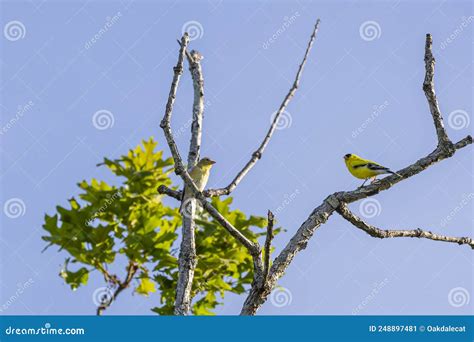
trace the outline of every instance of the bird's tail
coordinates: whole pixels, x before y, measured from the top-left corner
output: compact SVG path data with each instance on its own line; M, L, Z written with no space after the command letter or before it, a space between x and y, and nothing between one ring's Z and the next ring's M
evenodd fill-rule
M401 178L403 177L399 174L390 170L387 170L387 172L391 174L396 175Z

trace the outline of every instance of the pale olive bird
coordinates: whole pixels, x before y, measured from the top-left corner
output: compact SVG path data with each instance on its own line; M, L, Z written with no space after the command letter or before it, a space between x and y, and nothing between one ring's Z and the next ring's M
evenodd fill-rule
M381 165L373 161L362 158L354 154L346 154L344 157L345 163L350 173L355 177L361 179L365 179L361 187L370 179L373 181L375 181L377 175L386 174L394 174L400 177L403 177L397 173L392 171L388 168Z
M215 161L214 161L207 157L203 157L194 167L193 166L189 172L190 177L191 177L199 190L199 191L203 191L208 181L211 169ZM192 197L192 190L187 186L185 186L182 200L181 205L179 210L183 215L183 210L186 210L186 207L189 203L188 199Z

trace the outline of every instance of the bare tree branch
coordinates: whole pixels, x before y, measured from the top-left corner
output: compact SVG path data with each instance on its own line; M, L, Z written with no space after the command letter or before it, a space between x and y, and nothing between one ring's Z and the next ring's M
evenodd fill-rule
M103 276L109 277L110 279L114 279L113 283L118 286L117 287L110 298L107 298L107 295L104 295L102 302L97 309L96 315L101 316L106 309L114 302L120 293L127 288L128 288L136 273L138 269L138 265L134 262L130 261L127 268L127 273L126 277L124 281L120 281L117 276L113 275L112 276L108 274Z
M253 257L254 265L254 279L258 278L260 282L263 274L263 267L261 259L261 249L257 242L253 242L248 239L219 213L199 190L187 171L184 167L183 162L173 136L170 124L172 113L172 105L174 101L180 73L177 71L182 71L183 57L185 53L189 58L198 58L197 54L187 54L185 50L188 40L186 33L182 39L180 45L180 53L172 84L164 118L161 122L160 126L163 130L175 164L175 173L182 178L185 184L192 192L195 199L199 200L205 210L216 220L235 238L245 247ZM181 246L179 260L179 272L175 308L174 314L179 315L185 315L189 313L191 299L190 292L192 284L192 273L195 267L196 255L192 256L193 246L194 232L189 230L186 232L183 228L183 242ZM194 150L195 156L189 156L189 160L198 161L194 158L199 158L200 138L200 133L202 122L202 118L200 119L194 115L202 115L202 108L200 104L193 106L196 110L193 114L193 134L190 151ZM195 68L196 75L200 81L194 83L196 88L200 92L197 96L202 97L201 87L203 83L202 76L197 75L200 71ZM164 193L172 195L175 197L179 194L163 185L159 187L160 193ZM183 220L187 219L185 214Z
M259 245L251 241L246 237L236 228L223 216L219 212L194 185L195 189L193 190L195 191L194 195L204 208L214 219L220 223L223 228L224 228L245 247L248 249L250 254L255 255L260 255L261 251ZM159 193L168 195L178 200L181 200L181 193L173 190L163 185L158 188ZM187 185L191 187L190 181ZM181 176L185 177L184 175Z
M426 51L427 67L427 76L424 83L424 89L429 87L428 98L438 137L438 146L433 152L401 170L396 172L402 176L392 175L379 180L369 185L350 191L335 192L326 198L321 205L314 209L310 215L297 231L286 246L275 259L269 273L268 279L263 289L252 287L245 301L241 311L241 315L254 315L267 298L279 279L283 275L297 253L306 248L308 242L318 228L327 221L334 211L340 208L341 204L345 205L374 195L389 189L397 183L420 173L435 163L453 156L457 150L472 144L472 137L468 136L453 145L447 137L444 128L441 115L439 111L431 82L434 64L431 53L431 35L427 35ZM470 244L466 239L465 243Z
M164 185L160 185L158 188L158 192L161 194L165 194L176 199L176 200L181 201L183 193L181 192L183 191L176 191L169 188Z
M273 120L269 129L258 149L252 154L251 158L240 172L236 176L229 185L224 188L216 189L209 189L204 192L206 196L214 196L229 195L237 186L262 156L277 126L279 118L286 108L299 86L299 81L310 51L312 47L321 21L318 19L314 27L312 34L308 43L304 57L299 67L293 84L274 116Z
M270 252L274 220L273 214L269 211L268 216L269 220L265 245L265 258L262 263L261 250L258 242L252 242L226 220L204 196L217 196L230 194L261 157L275 129L279 117L284 111L294 93L298 87L299 79L317 32L319 24L319 19L316 24L304 57L296 76L295 82L282 103L269 130L262 143L245 167L239 172L234 180L225 188L200 192L184 167L171 132L170 124L172 104L176 90L176 69L169 101L171 106L167 106L167 111L160 125L163 129L175 163L175 173L180 176L193 193L194 197L201 203L205 210L248 250L254 261L254 279L249 293L242 308L241 315L252 315L256 313L287 269L298 252L306 248L307 244L318 227L326 222L333 213L337 211L357 227L376 237L382 238L393 237L415 237L461 244L467 244L474 248L472 238L460 238L444 236L421 230L383 230L369 225L361 220L347 209L347 204L372 196L389 189L400 181L407 179L420 173L435 163L451 157L460 149L472 144L472 137L468 136L453 144L447 136L434 90L434 60L431 49L432 42L431 35L427 35L425 49L425 62L426 72L423 88L428 101L438 140L437 148L432 152L396 173L399 175L392 175L379 180L371 184L352 191L342 191L331 194L314 210L275 259L270 268ZM165 186L160 186L159 192L180 199L181 193L170 189ZM185 42L181 41L180 60L185 53L190 59L191 54L184 52Z
M189 63L189 69L192 76L194 92L193 115L193 120L191 130L192 133L188 158L188 170L195 166L198 161L199 161L202 135L202 126L204 106L204 83L201 65L200 62L203 56L197 51L193 50L190 54L187 54L187 58Z
M195 269L197 265L197 256L195 242L195 218L196 200L192 197L189 202L184 204L187 208L186 215L182 215L182 239L180 247L180 253L178 261L178 276L175 306L175 315L186 315L190 312L192 298L191 293ZM190 146L188 156L188 170L191 170L199 161L202 133L202 121L204 105L204 94L202 69L200 63L202 57L198 52L193 50L191 53L186 53L193 82L194 93L193 114L193 121L191 129L191 135Z
M460 245L467 244L474 250L474 243L472 239L467 237L452 237L436 234L429 231L424 231L420 229L410 230L383 230L368 224L349 210L348 206L344 203L341 203L337 210L338 213L348 221L358 228L364 231L372 237L381 238L411 237L414 238L424 238L432 240L456 243Z
M269 209L267 215L268 219L268 223L267 227L266 238L264 248L264 262L263 277L265 281L267 280L270 266L271 242L272 244L273 237L274 219L274 215Z
M169 94L164 117L160 123L160 127L164 130L167 141L173 155L176 155L180 158L176 158L175 162L175 173L178 174L181 172L184 167L177 147L173 140L173 136L171 131L170 122L172 114L174 102L175 102L177 89L179 82L181 76L183 72L183 65L184 57L189 40L188 34L186 32L181 39L179 54L177 64L174 68L174 75L171 86ZM181 164L176 164L177 160Z
M430 33L426 35L425 51L425 55L424 59L425 63L425 71L426 69L425 78L423 84L423 89L429 105L430 111L432 115L435 127L438 140L438 147L443 148L448 148L452 149L452 143L449 138L444 127L443 120L438 103L434 88L434 77L435 59L432 53L432 37Z

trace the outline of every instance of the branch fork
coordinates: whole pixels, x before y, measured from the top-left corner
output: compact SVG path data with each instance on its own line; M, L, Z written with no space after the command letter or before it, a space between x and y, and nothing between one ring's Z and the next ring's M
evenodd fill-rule
M194 91L193 120L188 166L193 166L199 159L204 91L203 86L202 70L199 63L202 57L197 51L186 51L189 40L186 34L181 38L177 65L174 69L174 75L164 117L160 125L163 130L175 163L175 172L192 191L194 197L212 217L247 249L254 262L254 279L241 311L241 315L254 315L266 300L297 254L304 249L316 230L329 219L335 211L357 228L376 238L412 237L468 245L474 250L473 238L466 237L451 237L437 234L419 229L407 230L384 230L373 226L363 221L349 210L348 204L373 196L392 187L398 183L423 171L435 163L453 156L456 152L473 143L470 134L456 143L450 140L444 126L442 116L434 88L434 74L435 60L432 53L432 37L427 33L425 47L425 75L423 87L435 128L437 139L437 146L431 153L397 172L402 177L391 175L370 184L351 191L339 191L327 196L319 206L314 209L272 263L270 259L274 222L275 218L272 212L268 211L268 224L263 252L258 242L251 241L228 222L205 197L228 195L234 190L262 156L275 130L280 116L285 110L299 86L300 78L316 36L320 22L319 18L315 25L293 83L277 111L268 131L260 145L246 164L226 187L199 191L184 166L171 131L170 122L177 87L182 70L184 55L188 60L193 79ZM189 313L190 287L192 282L193 260L185 259L180 265L177 296L175 307L175 314L185 314ZM163 185L158 188L159 193L181 200L183 192L170 189ZM181 248L192 248L192 244L186 244L184 235ZM181 277L181 272L187 272L188 277ZM189 291L178 291L183 286ZM193 237L194 232L191 228L188 232ZM192 218L190 227L194 226ZM185 225L182 233L185 235Z

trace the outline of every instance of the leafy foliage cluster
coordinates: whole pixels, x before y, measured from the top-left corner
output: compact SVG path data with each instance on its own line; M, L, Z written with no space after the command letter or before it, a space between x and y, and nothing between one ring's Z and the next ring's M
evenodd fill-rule
M90 272L100 272L109 288L133 286L136 293L147 296L153 292L159 291L160 305L151 310L161 315L172 314L178 273L177 242L181 219L177 207L170 207L163 202L163 195L157 194L158 185L174 186L170 175L173 169L173 158L163 159L163 151L155 151L157 143L152 138L115 160L105 158L103 163L116 177L115 185L94 179L89 182L84 180L78 184L81 191L77 198L70 198L68 207L57 206L55 215L46 215L43 227L48 234L42 238L49 243L48 247L54 245L68 254L60 275L73 290L87 284ZM221 303L227 292L241 294L252 281L252 259L245 249L205 212L200 209L196 221L196 243L198 262L193 285L193 314L208 315ZM251 240L255 240L264 233L267 222L264 217L245 215L241 210L231 210L232 197L222 200L213 197L212 203L232 224ZM123 256L127 261L126 272L135 271L122 275L111 274L110 269L122 266Z

